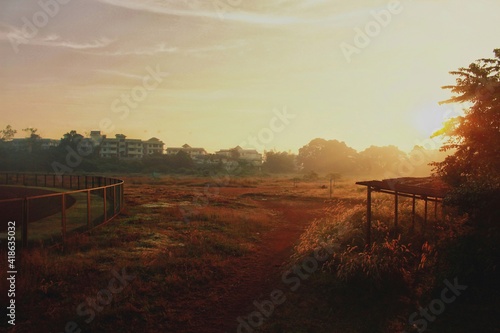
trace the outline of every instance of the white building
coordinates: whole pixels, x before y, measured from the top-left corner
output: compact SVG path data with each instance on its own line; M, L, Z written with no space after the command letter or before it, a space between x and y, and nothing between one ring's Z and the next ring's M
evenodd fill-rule
M199 163L203 162L203 161L207 155L206 149L202 148L194 148L188 145L189 144L185 144L181 147L171 147L167 148L167 155L175 155L180 152L184 152L192 158L195 162Z
M236 147L231 149L222 149L215 153L215 154L221 158L220 161L223 163L228 163L229 161L233 161L238 160L245 161L254 166L262 166L262 154L258 153L255 149L244 149L239 146Z
M145 156L153 154L163 154L164 150L164 143L160 140L157 138L153 137L148 140L143 142L143 148L144 154Z

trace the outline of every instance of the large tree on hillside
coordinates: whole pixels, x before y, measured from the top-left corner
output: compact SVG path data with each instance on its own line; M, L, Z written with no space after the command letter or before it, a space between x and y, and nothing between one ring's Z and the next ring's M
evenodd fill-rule
M465 103L467 108L463 111L465 115L451 119L437 135L445 135L449 137L448 142L443 146L443 150L454 150L454 154L447 157L443 162L435 163L436 170L455 190L456 197L462 206L470 206L471 209L478 208L485 199L494 198L500 188L500 49L494 50L495 57L491 59L480 59L466 67L450 72L453 75L457 76L455 85L442 87L449 90L456 95L441 103Z

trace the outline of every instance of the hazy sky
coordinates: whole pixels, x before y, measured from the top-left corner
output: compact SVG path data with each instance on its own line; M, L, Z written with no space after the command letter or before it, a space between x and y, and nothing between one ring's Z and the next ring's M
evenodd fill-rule
M452 106L438 107L437 102L450 96L441 86L454 83L454 79L448 72L483 57L492 57L492 50L499 47L500 17L500 1L416 0L389 1L301 0L44 0L38 1L0 0L0 128L10 124L23 136L22 128L35 126L43 137L60 138L65 132L74 129L81 133L99 129L110 136L120 132L131 138L147 139L154 136L163 140L167 146L179 146L186 143L212 151L242 144L248 147L296 151L314 138L338 139L359 150L370 146L396 144L405 151L422 142L440 124L445 113L457 112Z

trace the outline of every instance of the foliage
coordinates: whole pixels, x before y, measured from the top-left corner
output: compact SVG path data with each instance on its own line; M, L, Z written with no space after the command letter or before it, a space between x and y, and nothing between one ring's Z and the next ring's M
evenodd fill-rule
M296 155L287 152L283 152L269 151L271 152L266 152L265 157L265 161L262 168L266 171L272 173L290 173L295 171L296 165L295 161L296 159Z
M355 170L357 161L357 151L352 148L347 146L345 142L341 142L336 140L327 140L319 138L313 140L306 145L299 149L298 161L302 168L309 170L315 170L316 172L325 173L331 172L350 173Z
M1 130L0 131L0 141L9 141L14 137L17 132L17 131L13 129L11 125L7 125L5 129Z
M406 154L400 150L394 145L382 147L372 146L359 153L360 162L364 172L369 174L373 174L377 175L382 174L385 172L397 172L397 166L401 159L405 158Z
M454 154L446 158L443 162L435 164L437 172L450 184L455 187L472 182L491 185L496 188L500 187L500 49L495 49L495 59L480 59L466 67L458 68L460 70L449 72L456 77L456 85L442 87L457 95L441 103L465 103L471 106L464 110L465 115L454 118L447 122L442 130L438 131L435 135L445 135L449 137L447 144L443 146L444 150L455 150Z

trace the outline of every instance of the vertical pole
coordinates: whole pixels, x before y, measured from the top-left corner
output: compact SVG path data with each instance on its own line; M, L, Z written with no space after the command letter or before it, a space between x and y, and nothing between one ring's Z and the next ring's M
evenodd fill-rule
M398 225L398 192L396 189L395 194L395 198L394 215L394 224L396 228Z
M414 230L415 226L415 222L416 206L416 198L415 194L413 194L412 199L412 230Z
M116 209L117 208L116 199L116 186L117 185L113 186L113 216L117 213L118 213Z
M104 218L103 223L107 221L107 197L106 199L107 193L107 189L105 186L103 189L103 198L104 214Z
M87 190L87 226L89 230L92 228L91 213L91 199L90 190Z
M371 244L371 217L372 219L371 212L371 202L372 202L371 198L371 194L372 190L370 186L368 186L367 189L367 224L366 229L367 227L366 242L369 247Z
M120 184L120 211L122 210L124 201L123 193L124 188L123 184L124 183Z
M332 199L332 194L333 190L332 185L332 176L330 176L330 199Z
M424 228L426 228L427 223L428 207L428 202L427 197L424 197L425 204L424 213Z
M438 203L437 198L435 198L434 207L434 218L437 222L437 215Z
M28 231L29 211L29 202L27 198L23 198L25 199L22 202L22 212L23 210L22 219L22 247L27 247L28 241Z
M61 197L61 203L62 207L61 212L61 228L63 244L65 242L66 238L66 205L65 194L63 193Z

